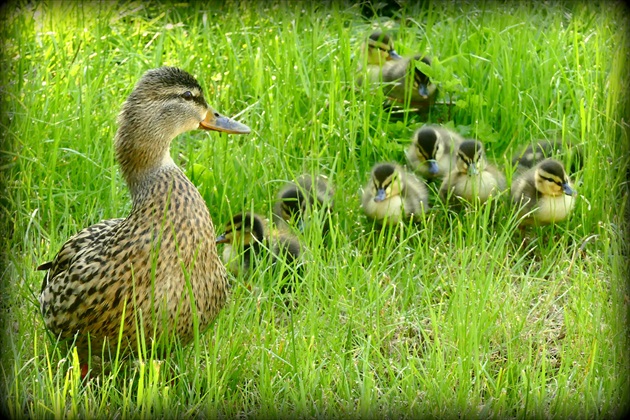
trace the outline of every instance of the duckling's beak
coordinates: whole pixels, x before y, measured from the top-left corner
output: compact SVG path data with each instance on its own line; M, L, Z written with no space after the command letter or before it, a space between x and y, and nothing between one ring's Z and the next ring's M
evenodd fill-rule
M430 174L435 175L439 172L439 168L437 162L432 160L428 161L429 166L428 170Z
M205 118L199 124L199 129L211 130L229 133L230 134L247 134L251 131L249 127L245 125L220 114L213 109L209 108Z
M227 239L225 234L222 234L216 237L216 243L226 243L230 240Z
M470 176L479 174L479 171L476 164L474 163L472 163L468 166L467 173Z
M428 89L426 84L420 84L418 90L418 92L423 98L427 98L428 96Z
M387 53L389 54L388 59L391 60L399 60L403 58L393 49L392 49Z
M374 196L374 201L377 202L381 202L385 200L386 198L386 193L385 189L381 188L379 189L378 189L375 198Z
M568 183L564 183L561 185L563 190L566 195L573 196L577 194L577 192L573 189L570 187Z

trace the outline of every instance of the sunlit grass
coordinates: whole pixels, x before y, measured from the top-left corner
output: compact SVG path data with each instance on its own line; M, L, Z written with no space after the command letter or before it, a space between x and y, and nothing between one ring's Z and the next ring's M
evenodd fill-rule
M64 2L27 4L2 12L2 176L6 191L1 202L5 268L2 272L2 408L13 417L27 417L284 416L342 417L383 414L412 417L611 417L628 408L627 272L623 214L627 202L626 171L628 167L628 45L624 12L612 5L514 3L409 5L399 20L362 18L357 5L236 3L147 5L132 2L121 5ZM106 365L98 378L81 385L77 359L58 350L45 333L37 299L43 275L33 268L53 257L67 238L82 228L106 218L122 217L131 209L128 193L116 166L112 147L119 107L145 69L174 64L196 75L213 107L248 124L253 130L247 137L189 132L173 142L172 157L186 170L208 204L215 225L221 226L235 213L252 210L269 216L277 192L283 183L305 173L326 175L336 188L333 227L326 240L314 229L298 234L305 247L306 266L293 296L281 296L273 271L262 265L251 278L234 278L231 300L197 346L177 347L169 360L142 359ZM360 192L375 161L403 161L413 130L426 121L443 123L485 143L490 157L512 175L508 165L515 149L538 138L559 138L584 146L584 166L574 177L580 198L569 222L520 232L512 207L502 201L493 215L488 208L452 213L439 204L420 224L377 230L360 211ZM383 106L383 96L353 89L359 43L377 26L394 34L398 53L424 52L433 56L443 101L426 116L392 113Z

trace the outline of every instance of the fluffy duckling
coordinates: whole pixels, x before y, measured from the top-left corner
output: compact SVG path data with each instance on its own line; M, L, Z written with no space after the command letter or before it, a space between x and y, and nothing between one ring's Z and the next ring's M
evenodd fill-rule
M47 271L42 284L39 300L46 327L57 338L69 341L74 340L81 359L88 358L90 350L99 355L104 345L110 343L115 346L122 330L122 349L134 352L139 339L143 340L149 350L153 345L160 349L164 339L174 336L184 345L194 338L195 322L192 317L197 317L199 332L207 328L223 306L228 296L228 280L216 248L214 227L205 201L170 156L170 143L181 133L198 128L240 134L250 133L248 127L219 114L206 103L200 84L188 73L172 66L146 71L124 103L118 118L119 127L115 137L116 157L132 198L133 208L128 217L102 221L81 231L67 241L53 260L37 268ZM82 364L82 372L87 375L87 364Z
M255 265L257 258L262 258L264 252L270 249L274 262L282 260L291 265L300 259L301 249L300 244L296 237L286 232L276 232L269 229L265 220L262 216L254 213L243 213L235 215L226 225L224 233L216 237L216 242L225 244L222 257L227 268L235 275L241 273L248 274Z
M457 152L456 167L444 180L439 191L440 198L446 202L454 198L466 201L470 203L476 201L483 203L487 201L491 196L495 196L500 192L506 189L506 180L504 175L494 166L488 163L482 143L476 140L465 140L459 147Z
M406 152L407 161L412 168L428 180L440 180L447 176L452 170L456 168L456 154L460 144L465 140L462 136L455 132L444 127L436 125L426 125L417 129L412 136L412 142Z
M580 169L582 164L582 155L580 147L576 147L567 141L563 142L559 140L539 140L523 148L519 153L515 154L512 160L512 164L518 172L523 172L546 158L554 158L563 160L569 164L570 171L574 173Z
M562 221L567 218L574 206L576 193L562 163L553 159L545 159L532 168L516 176L512 183L511 192L512 200L520 208L519 216L524 217L521 223L522 225L539 224L548 224Z
M333 199L334 191L332 186L324 176L320 175L315 178L307 174L301 176L294 182L289 182L279 191L277 200L274 206L273 211L274 222L280 226L287 224L296 223L301 231L303 230L306 221L313 216L314 211L321 211L324 218L322 222L322 233L325 234L329 231L329 216L333 210L334 201Z
M416 61L420 61L430 66L431 62L430 58L419 54L412 57L402 57L396 53L392 39L389 35L376 31L370 35L362 47L362 53L367 66L368 82L372 84L383 84L389 86L384 92L392 101L403 102L410 100L411 107L426 108L433 103L437 94L437 86L431 83L429 77L420 71L416 66ZM362 85L362 74L357 80L358 84ZM358 73L363 71L361 64Z
M413 174L405 171L402 167L394 163L379 163L372 168L370 180L364 189L362 197L362 207L368 217L380 223L393 225L408 219L416 220L429 209L428 196L428 191L424 183Z

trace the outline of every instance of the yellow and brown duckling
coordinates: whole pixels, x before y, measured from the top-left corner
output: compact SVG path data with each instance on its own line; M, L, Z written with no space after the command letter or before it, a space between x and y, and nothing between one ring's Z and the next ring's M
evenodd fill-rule
M183 345L191 341L195 332L193 316L198 316L199 332L207 328L224 305L228 295L228 284L226 272L217 253L214 227L205 201L170 156L170 143L181 133L198 128L238 134L250 133L247 126L220 115L206 103L200 84L189 73L174 67L163 67L145 72L123 105L118 118L119 127L115 137L115 154L133 201L132 211L127 217L102 221L81 231L66 242L52 261L41 265L38 269L47 270L38 299L46 326L59 339L71 341L76 337L76 346L83 363L90 350L95 354L101 354L102 344L116 345L122 325L122 348L134 351L140 338L149 348L174 335Z
M270 228L266 220L261 216L252 212L237 214L225 225L225 232L217 237L216 242L225 244L222 257L226 266L234 275L249 274L251 270L256 265L256 261L262 259L267 251L271 252L272 262L284 261L287 265L298 264L301 253L301 247L297 238L287 232L279 232Z
M429 209L428 196L428 191L424 183L413 174L404 170L400 165L393 163L378 163L372 169L370 179L364 189L362 197L362 208L368 217L380 223L393 225L409 219L417 220Z
M457 151L464 139L460 134L445 127L434 125L426 125L417 129L412 136L412 142L406 152L406 157L408 162L412 169L428 180L441 180L449 174L452 170L456 168L456 161Z
M432 61L429 57L418 54L411 57L402 57L396 53L392 38L379 30L370 35L362 47L362 52L366 66L368 82L372 84L382 84L385 88L384 93L392 100L405 103L409 101L410 106L425 109L432 105L437 94L437 86L430 82L430 78L416 67L416 62L420 61L430 66ZM359 76L357 81L360 86L363 82L362 62L359 68Z
M512 202L519 208L519 216L523 218L521 224L523 225L556 223L566 219L574 207L576 193L562 163L553 159L546 159L533 167L519 174L513 179L511 189Z
M273 209L273 215L274 221L278 226L282 226L294 224L302 231L311 218L316 216L321 218L322 234L326 234L329 229L329 218L332 213L334 204L334 190L327 178L321 175L314 178L310 175L306 174L301 176L294 182L289 182L279 191L277 199Z
M491 196L495 196L507 188L505 175L487 161L483 145L479 140L466 140L458 147L456 162L456 166L443 181L439 191L440 198L446 202L456 199L470 203L479 202L484 204Z

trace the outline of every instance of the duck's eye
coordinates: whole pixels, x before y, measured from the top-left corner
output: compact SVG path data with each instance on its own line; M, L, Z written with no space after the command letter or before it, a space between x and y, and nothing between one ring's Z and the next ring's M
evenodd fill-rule
M189 100L193 99L194 96L191 91L185 91L181 96L183 99L188 100Z

